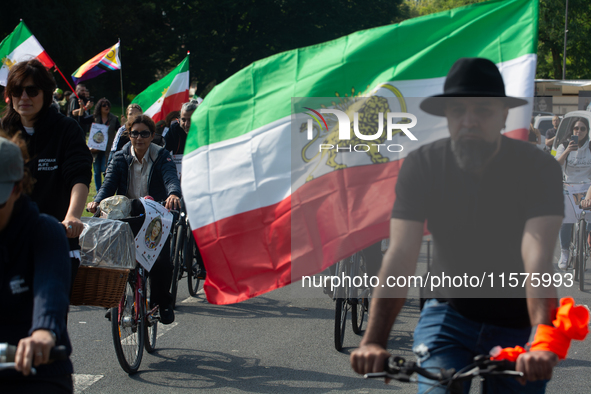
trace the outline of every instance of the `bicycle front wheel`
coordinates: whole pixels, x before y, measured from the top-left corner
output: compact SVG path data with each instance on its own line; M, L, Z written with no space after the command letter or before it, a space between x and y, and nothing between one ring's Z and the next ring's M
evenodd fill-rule
M176 240L173 258L173 271L171 287L172 305L174 310L176 304L176 298L178 289L179 273L183 258L185 242L185 228L182 224L177 227Z
M142 316L144 316L145 342L144 341L145 348L148 353L152 353L155 351L157 336L158 319L154 318L152 314L149 314L151 308L152 310L150 301L151 297L151 279L148 277L144 282L144 289L145 299L143 304L145 309L142 312Z
M141 310L136 309L141 307L140 303L136 300L135 278L132 285L129 280L126 284L125 291L118 307L112 308L111 313L111 321L114 346L117 358L123 370L129 374L136 373L140 366L143 354L144 342L144 335L143 322L141 318ZM134 277L135 272L131 272L130 278Z
M586 223L583 219L583 221L579 222L577 259L576 266L576 272L575 276L578 277L579 283L579 287L580 291L584 291L584 280L586 261L587 239L586 227Z
M359 335L362 331L363 321L365 316L367 301L367 299L369 292L362 288L354 288L351 293L355 296L351 305L351 312L352 328L354 333ZM365 256L362 251L359 252L354 255L354 270L353 275L361 277L366 273L366 263Z
M191 296L195 297L197 294L200 282L200 280L198 276L200 272L200 268L198 260L198 251L196 251L196 244L193 235L189 230L186 246L185 263L186 264L188 289Z
M343 347L344 337L346 325L346 320L348 308L347 300L343 298L336 298L335 318L334 337L335 344L335 348L337 351L341 351Z
M336 302L335 309L334 339L335 345L335 349L338 351L342 350L346 325L346 320L349 304L348 305L349 289L345 280L345 283L335 289ZM349 259L338 261L335 271L338 276L342 278L342 273L348 273L349 267Z

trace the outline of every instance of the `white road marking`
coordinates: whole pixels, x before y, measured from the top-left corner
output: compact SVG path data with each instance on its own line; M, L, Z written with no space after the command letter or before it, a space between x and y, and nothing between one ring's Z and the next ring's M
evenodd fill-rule
M186 303L188 304L193 303L197 303L201 301L200 298L189 296L188 298L180 302L184 304ZM204 294L204 290L203 289L199 289L201 290L198 290L197 295Z
M81 393L99 380L105 376L103 375L77 374L73 374L74 393L77 394Z
M178 322L174 322L174 323L168 325L158 324L158 326L157 331L158 329L157 338L156 336L157 340L159 338L167 332L178 325Z
M157 339L159 338L167 332L178 325L178 321L168 325L158 324L157 333ZM137 344L137 336L135 335L129 335L121 341L121 344L125 346L125 345L132 346Z

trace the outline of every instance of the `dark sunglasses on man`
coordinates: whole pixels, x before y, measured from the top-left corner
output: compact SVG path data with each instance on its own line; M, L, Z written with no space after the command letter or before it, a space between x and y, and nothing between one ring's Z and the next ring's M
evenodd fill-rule
M26 92L28 97L36 97L39 93L40 89L34 85L30 85L30 86L23 87L19 86L15 87L12 93L12 96L17 97L21 97L24 90Z
M138 138L138 136L142 138L147 138L151 135L150 131L145 130L140 132L135 130L130 132L130 137L133 138Z

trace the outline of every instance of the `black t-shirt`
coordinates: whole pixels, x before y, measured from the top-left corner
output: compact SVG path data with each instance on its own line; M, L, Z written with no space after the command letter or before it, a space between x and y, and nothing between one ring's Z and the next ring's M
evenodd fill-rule
M427 221L428 229L432 235L434 248L432 269L430 275L462 276L466 274L480 278L486 275L483 288L478 288L477 293L470 289L448 287L444 290L438 289L433 293L425 293L430 298L446 299L462 315L475 321L509 327L529 327L529 320L524 287L510 288L508 284L508 274L525 272L521 252L521 244L526 221L531 218L550 215L563 215L564 209L561 169L555 159L528 143L511 139L503 136L500 149L480 178L461 170L456 163L451 150L451 140L447 138L421 147L409 154L401 168L396 186L396 199L392 213L393 218L423 222ZM505 272L504 289L499 276ZM494 281L491 289L489 276L492 272ZM486 298L474 298L476 294Z

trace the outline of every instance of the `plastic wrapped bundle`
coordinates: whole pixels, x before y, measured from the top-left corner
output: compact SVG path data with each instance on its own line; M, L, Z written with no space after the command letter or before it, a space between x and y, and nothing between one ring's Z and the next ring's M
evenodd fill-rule
M122 219L127 217L130 215L131 207L131 201L126 196L120 195L116 195L105 199L100 202L101 217L108 219Z
M111 268L118 269L133 269L135 266L135 239L128 223L116 220L83 217L84 230L80 236L81 254L81 265L85 266Z

